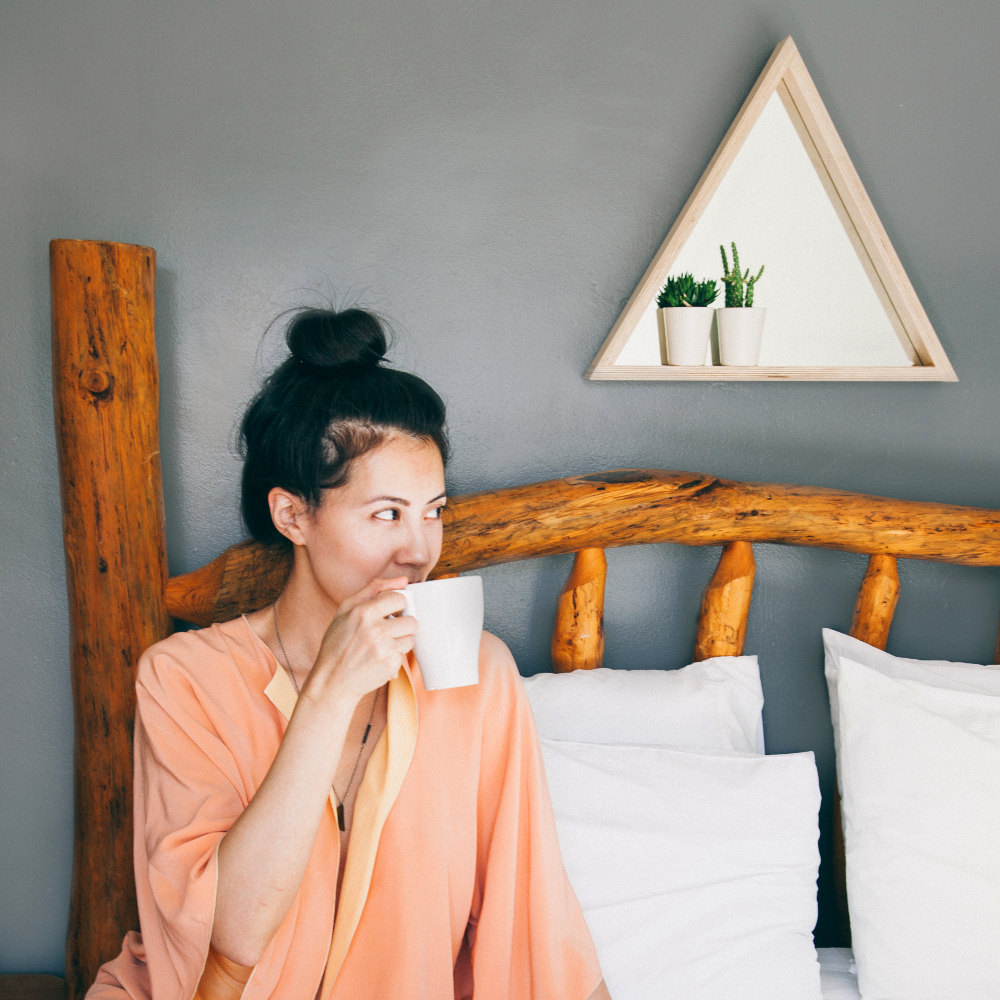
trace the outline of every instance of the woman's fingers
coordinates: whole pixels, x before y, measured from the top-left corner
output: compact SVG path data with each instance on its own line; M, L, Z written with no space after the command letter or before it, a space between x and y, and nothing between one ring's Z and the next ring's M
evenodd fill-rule
M401 595L393 592L403 590L409 582L408 578L402 576L395 578L376 578L355 594L345 599L338 609L338 616L345 614L360 606L373 602L378 602L380 606L384 606L386 602L397 605L397 610L401 611L405 606L405 602ZM390 610L386 614L394 613Z
M321 691L340 691L343 696L359 698L396 675L406 654L412 651L417 624L416 618L405 614L405 600L399 592L408 582L406 577L374 580L359 592L343 602L324 637L318 657L307 683L318 696Z

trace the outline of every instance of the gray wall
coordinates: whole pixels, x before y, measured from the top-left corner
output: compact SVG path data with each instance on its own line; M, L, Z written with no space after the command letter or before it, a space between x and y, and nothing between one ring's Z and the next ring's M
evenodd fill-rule
M263 331L278 311L317 295L381 308L399 331L394 360L425 375L449 400L455 447L450 486L458 491L625 465L688 469L741 478L829 485L918 499L997 505L996 429L1000 412L995 259L1000 6L980 0L893 0L857 6L805 0L695 5L677 0L439 0L435 3L94 0L0 2L0 177L2 568L4 611L0 621L0 970L60 970L70 873L71 721L63 563L50 393L47 241L58 236L144 242L157 250L166 492L172 571L188 570L237 538L233 420L280 345ZM581 377L777 41L792 34L961 380L957 385L588 383ZM820 626L847 627L861 559L771 548L761 551L757 603L748 649L762 656L771 749L816 747L829 785L829 734L820 669ZM611 666L679 666L687 660L699 590L711 571L708 555L668 550L613 554L608 633ZM905 596L891 648L906 654L989 660L996 618L997 576L978 586L971 570L904 571ZM488 575L491 627L510 641L526 672L542 669L548 618L567 563L552 559L523 579L507 568Z

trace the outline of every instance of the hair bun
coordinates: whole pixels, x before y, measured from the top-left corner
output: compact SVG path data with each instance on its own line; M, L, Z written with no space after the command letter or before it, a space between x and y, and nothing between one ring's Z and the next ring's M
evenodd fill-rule
M297 313L289 324L286 334L286 342L293 357L303 364L318 368L334 369L349 366L376 367L383 361L387 348L387 341L384 329L376 317L363 309L351 308L338 312L332 310L308 309Z

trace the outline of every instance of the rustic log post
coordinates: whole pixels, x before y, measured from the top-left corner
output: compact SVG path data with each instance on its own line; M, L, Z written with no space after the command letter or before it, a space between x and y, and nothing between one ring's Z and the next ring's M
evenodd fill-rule
M167 576L158 429L158 377L154 332L154 251L142 246L57 239L50 244L53 356L53 389L60 470L70 616L70 651L76 727L74 871L67 945L67 977L70 997L82 997L100 965L118 953L125 931L138 927L132 864L132 734L134 711L134 668L142 650L172 630L164 599Z
M698 619L694 659L698 661L716 656L742 655L744 647L755 572L755 561L751 543L744 541L734 541L725 545L716 570L703 596Z
M592 669L602 666L604 646L603 608L607 566L604 550L600 548L588 548L577 551L570 575L558 598L556 618L551 647L554 672L566 672L576 669Z

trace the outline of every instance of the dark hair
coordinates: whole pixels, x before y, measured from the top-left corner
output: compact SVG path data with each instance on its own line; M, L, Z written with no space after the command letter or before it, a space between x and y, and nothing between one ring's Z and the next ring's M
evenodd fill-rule
M271 520L267 494L276 486L290 491L312 507L319 506L323 490L342 486L348 481L351 463L396 433L434 442L446 463L449 451L443 401L429 385L417 376L384 366L387 339L381 321L365 310L353 308L342 311L306 309L294 313L284 336L291 354L264 382L244 414L240 428L240 446L243 459L241 508L245 525L255 539L269 543L286 541Z

